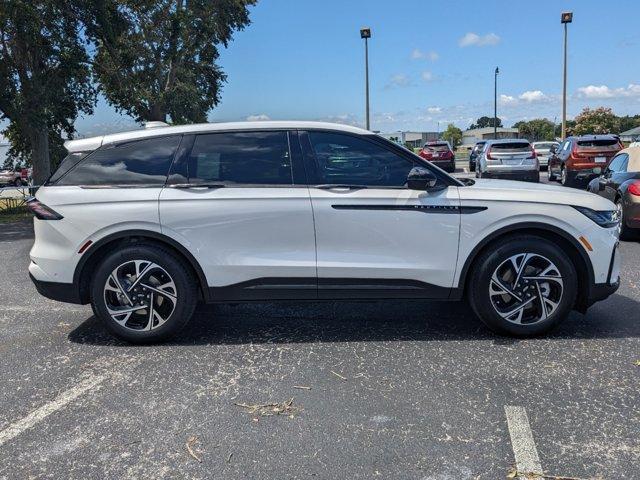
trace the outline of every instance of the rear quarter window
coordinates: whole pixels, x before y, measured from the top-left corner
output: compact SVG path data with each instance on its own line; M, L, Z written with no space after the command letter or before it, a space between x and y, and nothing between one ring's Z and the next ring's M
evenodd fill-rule
M67 173L59 178L56 185L100 186L123 185L140 185L161 186L165 183L167 174L180 140L180 136L165 137L140 140L102 147L86 157L78 163Z

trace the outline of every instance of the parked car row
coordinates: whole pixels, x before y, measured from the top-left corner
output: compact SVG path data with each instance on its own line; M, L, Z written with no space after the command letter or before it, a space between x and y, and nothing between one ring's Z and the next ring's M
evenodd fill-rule
M27 186L31 177L31 169L23 168L19 170L8 169L4 169L0 170L0 186Z

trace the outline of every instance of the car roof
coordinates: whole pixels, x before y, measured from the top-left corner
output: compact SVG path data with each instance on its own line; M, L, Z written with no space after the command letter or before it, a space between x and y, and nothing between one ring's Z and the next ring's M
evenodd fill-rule
M70 152L92 151L103 145L125 141L177 134L182 134L248 130L301 129L331 130L363 135L372 135L372 132L353 126L335 123L304 121L260 121L258 122L239 122L209 123L158 127L142 129L81 139L65 141L64 147Z
M619 140L619 136L618 135L608 134L594 134L592 135L571 136L570 138L578 141L585 140Z
M533 145L544 143L558 144L560 143L554 140L539 140L541 141L532 142Z
M618 152L618 154L625 153L629 155L629 160L627 166L627 172L640 172L640 146L636 147L628 147Z
M524 139L494 139L488 140L485 142L489 145L508 143L530 143L528 140L523 138Z

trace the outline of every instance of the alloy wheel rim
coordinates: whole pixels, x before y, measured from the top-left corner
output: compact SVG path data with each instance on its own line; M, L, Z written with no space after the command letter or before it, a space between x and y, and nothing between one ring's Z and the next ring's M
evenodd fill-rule
M128 329L138 331L149 331L159 328L171 317L177 302L177 291L174 280L164 268L151 261L138 259L125 262L114 269L106 280L104 288L104 299L107 310L112 319L121 326Z
M519 325L532 325L545 320L555 312L561 302L564 288L563 279L557 266L547 258L541 255L532 253L517 253L504 261L494 270L489 287L489 296L494 310L504 319L511 323Z

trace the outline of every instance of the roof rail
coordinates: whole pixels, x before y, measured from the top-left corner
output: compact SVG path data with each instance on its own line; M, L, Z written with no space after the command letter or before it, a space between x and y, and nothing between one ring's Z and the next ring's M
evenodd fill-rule
M144 123L144 128L146 129L150 129L163 127L167 127L170 125L166 123L161 121L150 121Z

